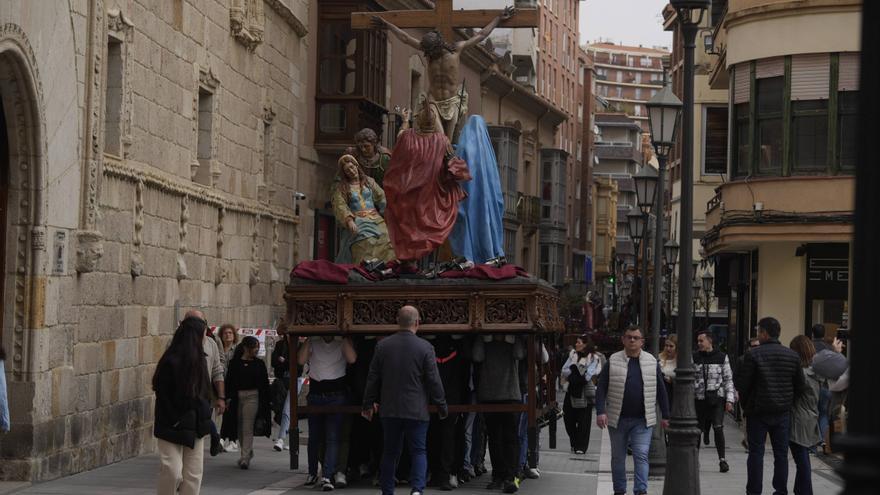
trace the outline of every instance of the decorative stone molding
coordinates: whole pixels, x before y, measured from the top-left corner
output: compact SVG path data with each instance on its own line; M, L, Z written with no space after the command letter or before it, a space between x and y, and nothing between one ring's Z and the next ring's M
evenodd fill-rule
M107 23L105 17L104 0L95 0L93 4L94 10L94 26L86 56L86 102L85 127L89 133L89 145L84 147L85 181L84 209L81 223L83 231L97 231L97 224L99 216L99 202L103 160L103 125L104 117L103 108L104 90L104 53L106 49L106 33ZM77 270L82 266L78 261Z
M275 167L275 129L274 122L276 115L270 103L265 103L263 110L263 114L261 119L262 131L258 136L258 140L263 151L263 157L260 174L258 178L257 194L259 200L265 203L271 202L277 190L274 177Z
M280 239L279 230L279 222L277 218L272 218L272 258L270 266L270 282L282 282L280 273L277 267L278 261L279 239Z
M193 96L193 113L192 124L195 154L190 162L191 180L195 181L200 175L203 179L203 183L210 186L218 183L221 173L215 159L218 153L219 141L220 105L220 98L219 94L220 82L211 69L202 67L197 69L198 79L197 88ZM209 158L205 160L198 157L199 127L199 99L202 91L213 95L212 104L211 137ZM207 167L206 171L201 170L202 167Z
M226 208L222 206L218 208L218 215L216 235L216 251L217 265L215 271L215 277L214 284L218 285L224 282L228 275L228 270L225 264L223 254L223 246L225 241L224 230L224 222L226 214Z
M132 112L133 108L131 84L131 65L129 61L129 54L134 35L134 24L118 9L109 9L107 13L107 23L108 35L114 37L122 43L122 61L123 67L122 90L123 96L121 108L121 133L120 137L121 145L121 156L126 159L130 153L130 148L133 141L132 134Z
M230 27L231 33L236 40L242 44L250 51L254 51L258 45L263 42L264 23L263 0L232 0L230 8Z
M179 178L167 173L140 163L129 160L123 162L116 160L108 159L103 171L105 175L122 179L134 183L141 181L148 187L170 194L178 196L189 196L192 201L218 208L224 208L227 212L233 212L248 215L259 215L271 218L277 218L281 221L292 224L298 224L300 218L281 208L268 206L255 201L239 197L198 184L187 182L182 182Z
M76 261L76 269L78 273L87 273L96 270L99 262L104 253L103 244L103 236L100 232L94 231L81 230L76 233L77 246L76 251L77 256Z
M8 201L19 201L18 218L10 216L6 221L13 227L7 230L7 236L14 236L15 227L19 227L14 247L14 259L8 256L7 260L14 260L14 266L7 266L7 272L13 283L12 290L6 295L13 301L7 306L12 314L12 334L9 363L11 380L23 380L30 364L28 357L29 333L26 329L35 327L32 313L43 310L32 304L34 297L33 291L39 286L31 277L38 264L37 255L45 250L45 229L37 207L41 201L40 193L43 189L41 171L41 157L47 156L45 139L46 131L43 113L43 88L35 53L24 30L15 23L0 24L0 51L3 51L4 69L13 69L6 77L5 95L10 165L8 172L11 185Z
M181 201L181 207L179 227L179 244L177 258L177 278L180 280L188 278L188 272L184 255L186 254L188 248L187 241L189 214L189 196L184 195Z
M259 250L260 248L259 233L261 225L261 216L256 214L254 220L251 243L251 262L249 272L249 284L252 286L260 282L259 269Z
M264 0L267 5L283 19L300 38L304 38L308 34L308 30L305 24L295 15L291 9L286 6L282 0Z
M132 252L130 263L130 272L133 277L139 276L143 273L144 267L143 255L140 248L143 244L144 210L144 201L143 197L144 189L144 180L139 180L136 185L135 205L134 214L134 228Z

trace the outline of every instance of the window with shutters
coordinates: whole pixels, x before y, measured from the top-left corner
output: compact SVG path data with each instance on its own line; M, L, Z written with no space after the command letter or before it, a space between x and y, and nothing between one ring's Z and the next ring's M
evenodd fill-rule
M704 145L705 147L703 155L704 159L704 174L723 174L727 172L727 152L728 130L728 111L727 107L707 107L705 114L705 136Z
M383 106L385 102L385 80L387 51L386 32L379 30L352 30L350 12L371 10L372 6L364 2L340 0L319 1L318 15L321 28L317 35L317 48L316 135L316 146L346 145L353 142L353 135L366 126L377 131L382 131L382 115L387 113Z
M858 115L858 91L840 91L838 94L838 137L837 141L839 162L841 171L852 173L855 169L856 165L856 159Z
M520 132L514 128L503 126L490 126L488 130L498 165L499 176L502 182L501 186L505 208L505 216L516 219L516 211L518 175L519 142Z
M757 88L757 121L756 125L757 139L757 174L776 174L781 171L783 156L782 150L783 144L783 118L782 120L784 77L773 77L756 80Z
M735 117L735 132L733 136L735 143L735 148L733 154L733 175L737 177L749 176L750 167L750 156L751 140L750 129L749 102L736 104L734 107Z
M819 100L792 101L792 139L794 155L792 165L792 172L824 171L827 167L828 116L827 111L827 99Z

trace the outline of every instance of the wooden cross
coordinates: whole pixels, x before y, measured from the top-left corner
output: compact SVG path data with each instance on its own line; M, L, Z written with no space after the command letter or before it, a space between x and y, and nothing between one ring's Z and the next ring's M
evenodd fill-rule
M403 10L380 12L358 12L352 13L352 29L372 29L371 19L376 16L383 18L402 29L413 28L433 28L440 32L444 39L448 41L453 41L453 30L457 28L483 28L503 12L499 10L480 9L470 10L453 10L453 0L435 0L435 9ZM538 9L517 9L515 15L499 24L498 28L516 28L539 27Z

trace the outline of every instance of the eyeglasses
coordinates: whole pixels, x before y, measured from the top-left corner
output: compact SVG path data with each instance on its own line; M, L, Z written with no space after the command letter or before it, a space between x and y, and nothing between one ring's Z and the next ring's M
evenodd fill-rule
M632 335L627 335L622 338L636 341L644 339L642 338L644 337Z

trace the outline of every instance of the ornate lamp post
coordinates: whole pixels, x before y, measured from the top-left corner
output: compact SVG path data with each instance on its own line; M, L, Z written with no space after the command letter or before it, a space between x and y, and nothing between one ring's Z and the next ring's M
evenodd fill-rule
M641 292L640 297L640 302L639 323L643 326L647 325L647 314L648 306L647 302L648 294L647 286L648 276L648 265L647 248L650 237L651 230L648 225L650 217L649 214L655 203L656 190L658 178L657 173L648 165L644 165L641 169L634 177L637 196L637 203L642 215L645 225L642 246L642 277L640 285ZM652 352L657 352L655 351L652 346ZM655 231L655 238L657 238Z
M693 385L695 372L692 362L693 321L691 307L693 296L691 284L692 272L689 262L693 257L693 199L694 97L694 59L695 39L706 10L710 7L711 0L669 0L675 10L683 42L683 98L681 154L680 240L679 306L679 323L678 327L679 345L671 423L669 431L669 453L665 476L664 495L696 495L700 493L699 461L698 445L700 432L697 426Z
M674 145L682 104L672 91L668 84L646 103L648 111L652 142L658 161L658 170L656 175L650 170L651 179L657 185L652 188L651 203L655 204L654 210L656 222L653 250L654 277L651 343L651 351L656 357L659 353L659 338L661 330L662 280L661 271L663 254L667 254L667 260L671 259L671 247L664 249L663 238L663 221L665 209L665 173L669 152ZM659 474L666 469L666 447L661 429L654 427L651 448L649 452L649 464L652 474ZM650 191L646 180L642 187L636 182L636 190L641 194L644 187L646 197ZM677 243L674 255L677 257Z
M635 209L632 209L627 215L627 221L630 237L634 243L634 277L633 281L639 283L639 288L642 285L640 276L639 259L639 253L642 245L642 241L645 236L645 223L643 220L644 215ZM639 308L641 308L643 301L639 300ZM630 295L631 301L634 295L631 291Z
M675 267L678 261L679 244L671 239L664 245L664 254L668 269L669 276L668 283L667 317L672 321L672 304L673 292L672 287L674 276Z
M710 318L709 312L712 299L712 291L714 283L714 277L706 271L702 277L702 285L703 293L705 300L705 317L706 315L705 323L707 329L708 329Z

